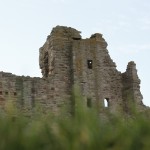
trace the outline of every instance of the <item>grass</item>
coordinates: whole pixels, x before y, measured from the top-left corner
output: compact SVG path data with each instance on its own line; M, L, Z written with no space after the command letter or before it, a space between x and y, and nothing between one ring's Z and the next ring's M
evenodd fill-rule
M59 116L55 117L49 113L45 114L41 113L38 111L34 113L31 117L26 117L15 109L10 103L6 108L6 114L1 114L0 119L0 150L150 150L150 122L148 118L141 115L136 115L135 119L117 117L110 114L106 114L108 115L106 120L101 118L94 109L86 109L82 104L82 97L77 94L74 95L76 102L76 110L74 116L70 117Z

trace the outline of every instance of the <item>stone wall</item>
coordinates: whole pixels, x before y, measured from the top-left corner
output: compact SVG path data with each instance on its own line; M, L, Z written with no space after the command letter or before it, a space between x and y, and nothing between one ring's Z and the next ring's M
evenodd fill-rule
M80 83L83 94L86 98L86 100L92 99L91 100L91 105L100 106L104 107L104 99L106 99L110 108L111 111L113 111L122 104L122 88L121 77L121 73L116 70L116 66L115 64L110 57L106 48L107 44L104 39L103 39L101 34L94 34L96 35L92 35L90 39L82 40L73 42L73 51L74 77L74 81ZM91 60L92 66L93 67L89 68L88 64Z
M138 110L142 110L144 109L143 105L144 106L142 101L143 97L140 91L140 80L137 74L136 65L133 61L132 61L128 63L127 67L126 72L122 74L122 79L123 87L122 91L123 95L123 103L124 101L123 105L126 112L129 112L131 108L129 107L133 107L135 106Z
M125 73L122 73L116 70L116 65L110 57L107 48L107 44L102 35L98 33L94 34L88 39L82 39L79 31L75 29L61 26L58 26L54 28L44 44L40 49L39 63L43 78L35 78L20 76L13 75L9 73L0 72L0 103L1 107L4 107L5 103L11 100L16 103L17 107L25 108L31 110L38 102L45 110L49 110L56 114L60 113L61 109L65 109L69 113L73 112L75 104L71 97L72 93L72 88L76 83L80 86L82 94L84 97L84 104L88 107L97 107L98 109L103 108L105 109L104 100L106 100L110 111L114 112L122 110L128 113L129 109L130 102L134 103L138 109L142 109L144 105L143 106L142 100L142 96L140 92L140 81L138 77L134 62L130 62Z
M52 84L47 84L51 81L49 79L39 78L34 78L21 76L17 76L10 73L8 73L0 72L0 104L2 109L6 103L10 101L13 101L18 108L30 110L36 105L34 104L39 104L41 107L51 109L53 113L54 112L56 111L56 103L53 99L53 88Z

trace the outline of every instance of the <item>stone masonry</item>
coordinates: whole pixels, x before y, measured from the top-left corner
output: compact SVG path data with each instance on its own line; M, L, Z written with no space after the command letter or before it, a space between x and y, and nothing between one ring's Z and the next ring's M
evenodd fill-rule
M109 110L113 112L121 110L128 112L131 104L135 106L140 110L144 109L145 107L142 102L142 96L140 90L140 80L137 75L136 64L132 61L128 63L127 67L126 72L122 73L116 69L116 65L110 57L107 48L107 44L102 35L98 33L94 34L88 39L82 39L79 31L70 27L56 26L48 37L44 45L40 49L39 63L40 67L43 77L41 78L36 77L34 78L21 76L17 76L9 73L0 72L0 106L4 107L6 102L11 100L16 103L17 107L32 109L37 103L45 109L49 110L54 113L59 113L62 108L66 108L67 112L72 112L74 109L75 103L71 97L73 85L77 84L80 88L82 94L84 98L84 104L88 107L97 107L98 109L103 108L105 109L104 100L107 103Z

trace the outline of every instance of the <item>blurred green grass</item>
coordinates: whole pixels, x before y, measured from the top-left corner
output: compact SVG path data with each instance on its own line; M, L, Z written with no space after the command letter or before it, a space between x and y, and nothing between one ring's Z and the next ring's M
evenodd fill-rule
M78 92L74 94L74 98L76 102L76 106L75 113L72 117L68 117L61 115L56 117L49 113L43 114L38 108L31 117L27 117L22 113L17 110L11 103L7 105L6 109L6 113L0 114L0 150L150 150L150 124L149 117L145 117L145 115L141 115L135 114L133 118L128 117L116 116L108 113L106 118L101 118L98 114L96 110L92 108L90 109L85 108L82 104L82 98Z

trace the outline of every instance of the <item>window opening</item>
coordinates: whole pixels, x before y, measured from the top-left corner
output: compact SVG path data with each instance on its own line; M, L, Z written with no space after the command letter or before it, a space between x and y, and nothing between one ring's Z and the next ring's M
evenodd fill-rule
M87 98L87 107L91 108L92 107L92 103L91 98Z
M31 88L32 95L33 94L35 93L35 89L33 88Z
M81 38L76 38L74 37L71 39L76 40L81 40Z
M109 100L110 99L106 98L104 100L104 106L105 108L109 107Z
M0 91L0 95L2 95L2 91Z
M8 95L8 92L6 90L5 94Z
M89 69L92 69L93 63L93 61L91 60L87 60L87 64Z
M18 93L14 92L14 96L18 95L16 94Z

